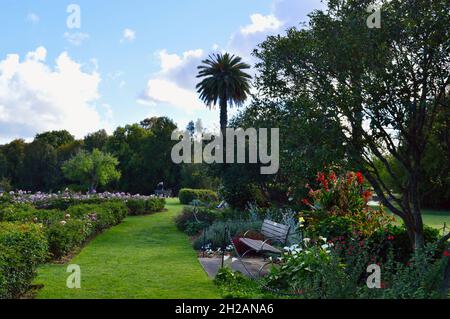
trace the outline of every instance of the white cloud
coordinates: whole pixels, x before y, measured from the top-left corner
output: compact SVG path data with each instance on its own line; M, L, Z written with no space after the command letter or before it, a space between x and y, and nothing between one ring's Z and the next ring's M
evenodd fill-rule
M195 87L197 80L194 74L205 55L204 51L200 49L186 51L182 55L175 54L171 54L164 50L157 52L157 56L160 61L160 71L152 76L149 80L143 94L142 93L137 102L142 105L149 105L153 106L159 102L166 103L185 111L187 113L191 113L196 110L200 110L204 107L201 101L198 99Z
M0 60L0 137L2 141L19 137L31 138L37 133L50 130L66 129L79 138L90 132L103 128L109 129L110 125L109 120L112 116L110 108L105 107L106 119L103 119L95 107L95 103L99 100L100 96L98 89L101 78L97 71L83 72L81 65L72 60L66 51L57 56L54 68L45 63L47 51L44 47L39 47L33 52L28 53L22 62L18 54L9 54L4 60Z
M136 32L133 30L129 28L125 28L127 29L124 29L121 41L121 43L126 42L133 42L136 38Z
M32 12L28 13L27 17L27 21L31 22L32 24L36 24L40 22L40 17L35 13Z
M192 113L193 111L202 109L202 105L194 91L183 88L179 86L175 83L171 81L162 79L152 79L148 81L147 86L143 98L139 100L141 104L145 104L145 102L159 102L166 103L179 108L184 111L188 113Z
M86 40L90 38L89 34L80 32L68 33L70 32L65 32L64 34L64 38L70 43L73 45L78 46L79 46Z
M253 14L250 18L252 22L251 24L244 27L240 30L242 34L246 35L255 33L260 32L264 32L268 30L278 30L282 24L282 22L277 19L274 15L269 15L265 16L261 14Z

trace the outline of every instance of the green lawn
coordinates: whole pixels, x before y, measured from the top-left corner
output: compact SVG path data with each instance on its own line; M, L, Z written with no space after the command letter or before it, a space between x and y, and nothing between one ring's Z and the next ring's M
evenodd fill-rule
M429 226L440 230L441 232L443 229L444 223L446 223L446 231L447 233L450 229L450 211L437 210L423 209L422 212L423 222L424 224ZM399 224L401 223L401 219L399 217L395 216L394 216ZM386 208L385 207L386 212L392 213Z
M219 298L219 292L203 270L191 245L187 236L177 230L172 218L179 213L182 207L177 200L169 200L167 206L168 211L149 216L137 217L129 217L121 224L100 235L87 245L69 264L78 264L81 268L81 289L67 289L66 280L69 274L65 272L68 265L60 265L50 264L40 267L35 283L44 285L43 289L38 292L37 298L44 299L62 299L78 298L82 299L105 298L112 299L131 298L135 299L170 298Z

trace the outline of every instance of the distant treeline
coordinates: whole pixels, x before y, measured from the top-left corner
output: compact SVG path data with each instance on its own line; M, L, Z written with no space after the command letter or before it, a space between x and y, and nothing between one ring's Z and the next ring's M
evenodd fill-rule
M102 130L89 134L83 140L78 140L67 131L63 130L42 133L37 135L30 144L21 139L15 140L5 145L0 145L0 189L5 191L18 189L30 191L59 191L68 187L74 190L87 191L84 187L75 184L65 178L61 170L62 164L83 150L90 152L96 149L109 153L119 160L120 179L107 187L107 190L118 190L131 193L152 194L159 182L163 181L166 187L172 189L176 192L182 187L208 187L204 184L208 179L201 176L201 170L193 166L174 165L171 161L171 149L175 142L171 140L171 134L177 127L173 121L165 117L145 119L140 123L117 128L112 135L108 135L106 131Z

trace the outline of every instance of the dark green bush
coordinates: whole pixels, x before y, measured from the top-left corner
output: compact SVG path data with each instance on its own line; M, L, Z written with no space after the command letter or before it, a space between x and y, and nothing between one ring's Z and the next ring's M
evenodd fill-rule
M28 204L19 204L5 203L0 206L0 221L29 221L31 216L37 211L32 205Z
M151 198L146 200L146 209L148 213L162 212L165 207L166 202L164 198Z
M188 205L194 200L198 200L202 202L217 202L219 199L217 193L211 190L203 189L188 189L184 188L186 189L181 189L179 192L179 199L181 204Z
M201 231L206 227L210 225L216 220L224 218L220 211L203 207L184 206L182 213L178 215L175 219L176 224L178 229L188 234L189 235L193 235L197 234ZM195 215L193 214L195 210Z
M143 215L162 211L164 209L165 205L165 199L163 198L158 198L154 197L156 198L150 198L145 200L143 199L131 199L126 202L129 212L130 215Z
M402 261L404 262L408 260L413 252L411 243L405 226L390 225L384 230L380 230L370 238L371 245L374 247L379 247L378 250L381 257L386 257L388 247L392 247L396 260ZM425 225L424 225L424 236L426 244L431 244L436 242L440 239L439 230ZM444 248L442 246L440 250ZM376 250L375 248L371 250Z
M90 221L73 219L74 220L63 221L50 225L46 230L49 246L49 251L52 258L57 259L67 255L77 247L81 246L90 236L94 234L94 226Z
M33 224L25 224L7 223L0 223L0 299L11 298L16 298L28 290L35 275L37 266L47 258L48 250L46 237L40 226Z
M266 290L262 289L261 283L244 276L241 272L234 272L227 268L222 268L218 273L214 281L214 282L219 288L221 292L222 297L226 299L270 299L279 298L280 296L273 294Z
M70 215L71 218L86 219L90 219L92 222L96 231L101 231L105 229L118 224L124 219L128 212L128 210L125 204L120 202L105 202L102 204L83 204L70 207L65 212Z

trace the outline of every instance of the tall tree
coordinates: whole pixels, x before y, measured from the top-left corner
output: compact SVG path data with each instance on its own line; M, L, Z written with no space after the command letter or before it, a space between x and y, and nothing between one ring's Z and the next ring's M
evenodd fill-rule
M382 14L381 28L370 29L365 22L369 16L366 10L374 1L328 0L328 11L317 11L310 15L309 28L289 30L286 36L269 37L254 54L262 61L258 64L259 71L258 88L266 97L285 101L307 98L320 107L323 114L334 117L336 122L340 124L346 140L348 154L361 168L383 202L393 213L401 217L405 223L412 243L417 249L424 245L423 226L419 194L422 177L422 165L436 117L440 110L449 107L446 90L449 84L450 55L449 34L450 17L448 0L401 0L379 1ZM396 196L381 177L373 158L378 159L397 184L401 197ZM386 157L393 156L400 165L406 179L402 182Z
M54 131L46 132L40 134L36 134L35 141L38 141L46 143L54 147L55 149L62 145L74 142L75 140L74 136L73 136L66 130L62 130L58 131Z
M84 147L87 151L91 152L95 149L104 150L105 147L109 138L107 132L103 129L96 132L89 134L88 135L84 137Z
M228 106L241 106L245 101L250 93L250 81L252 77L243 70L250 69L250 65L243 62L241 57L227 53L223 54L213 54L207 60L202 61L202 65L198 66L199 72L196 78L204 78L196 87L201 99L206 103L209 108L219 104L220 110L220 126L222 135L225 137L226 129L228 121Z
M57 153L54 147L42 140L36 140L31 143L26 145L24 154L23 167L21 171L22 188L31 191L48 191L53 190L58 187L58 182L59 182Z
M92 153L88 153L85 151L81 151L71 159L63 164L62 169L66 177L70 180L76 181L81 183L89 188L89 192L94 192L98 186L105 186L109 183L120 178L120 173L116 168L119 163L117 159L111 155L100 151L95 148Z

